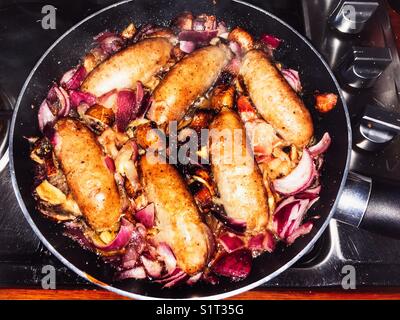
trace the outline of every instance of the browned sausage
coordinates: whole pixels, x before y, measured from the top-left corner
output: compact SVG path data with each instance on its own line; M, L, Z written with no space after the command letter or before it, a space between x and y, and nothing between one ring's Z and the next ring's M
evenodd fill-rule
M137 81L141 81L146 86L153 82L155 74L159 72L166 65L170 59L171 53L173 46L166 38L152 38L143 40L117 53L102 63L90 73L81 86L81 90L92 94L98 97L114 89L135 88Z
M58 121L55 126L56 134L56 145L54 149L56 156L60 163L67 180L68 185L75 200L89 225L97 232L106 231L116 231L119 225L120 211L120 197L112 174L107 168L104 161L104 156L100 147L97 143L94 134L84 125L78 121L68 118L63 118Z
M267 202L267 198L261 174L255 162L248 142L246 138L245 130L238 115L234 112L224 108L216 117L210 125L210 150L212 170L213 176L217 186L221 201L228 216L234 219L246 222L248 233L253 234L265 230L268 220L269 212ZM241 140L235 140L235 135Z
M313 134L313 123L309 112L300 98L293 90L272 62L268 58L265 53L259 50L251 50L244 56L242 66L240 72L253 102L261 116L274 127L274 128L287 142L292 143L299 147L303 147L308 144Z
M153 93L154 101L147 114L147 118L155 122L160 125L172 121L179 121L185 114L190 106L212 86L224 68L228 63L232 56L230 49L224 44L219 46L208 46L195 51L187 56L175 65L156 88Z
M156 237L157 241L167 243L173 251L176 257L178 266L184 271L189 274L194 274L200 271L206 266L212 245L212 237L208 228L202 221L192 196L188 190L182 178L175 168L171 165L166 163L156 163L144 155L139 162L139 170L143 187L146 195L149 201L154 203L156 211L156 220L159 233Z

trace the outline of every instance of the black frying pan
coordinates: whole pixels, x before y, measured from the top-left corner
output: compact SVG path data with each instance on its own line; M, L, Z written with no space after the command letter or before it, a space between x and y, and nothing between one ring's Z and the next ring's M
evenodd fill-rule
M112 291L134 298L225 298L254 288L271 279L288 268L310 249L321 235L335 212L346 183L351 146L351 131L347 108L336 81L331 71L318 52L299 34L287 24L265 11L240 1L218 0L216 4L209 0L134 0L119 3L104 9L87 18L68 31L50 47L37 64L27 79L19 97L13 117L10 138L10 163L13 186L23 213L33 229L48 249L68 267L81 276ZM32 196L33 174L33 164L29 158L29 145L23 136L38 136L37 109L50 87L52 80L59 79L64 72L77 64L85 51L89 50L93 36L105 30L121 30L132 21L137 25L147 23L164 25L184 10L190 10L196 14L205 13L214 14L232 26L242 26L257 37L264 33L273 34L285 40L286 49L281 52L280 60L286 65L300 71L305 92L333 92L340 96L337 107L331 112L323 116L313 113L317 138L327 131L332 135L333 143L327 154L322 177L323 188L320 200L313 210L322 217L316 222L311 233L298 240L290 247L280 244L274 254L265 254L255 260L250 276L244 281L235 283L222 280L218 286L203 284L175 289L161 289L159 285L144 281L129 280L117 283L113 282L113 270L95 255L84 250L78 245L62 235L61 227L45 218L35 209L35 202ZM348 183L346 190L354 191ZM371 208L371 218L375 218L374 212ZM313 105L308 105L309 109L313 112ZM352 196L351 192L346 192L348 198ZM352 179L356 186L361 185ZM32 110L31 105L37 106Z

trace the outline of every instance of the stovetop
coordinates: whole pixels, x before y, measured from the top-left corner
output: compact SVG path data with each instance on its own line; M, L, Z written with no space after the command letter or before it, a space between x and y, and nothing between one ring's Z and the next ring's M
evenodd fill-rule
M343 58L353 45L387 47L391 50L392 62L382 74L372 89L353 89L342 83L343 92L349 105L349 109L355 129L362 116L366 105L378 105L396 118L398 110L398 88L396 81L400 81L400 65L384 2L379 0L380 5L368 23L363 32L358 35L344 35L332 30L326 23L328 17L338 4L339 0L250 0L249 2L274 13L309 38L325 57L340 78L339 68ZM328 229L310 252L293 267L262 287L298 288L339 287L345 274L341 272L344 265L351 265L355 267L358 287L391 286L400 286L400 241L394 240L365 232L332 220ZM96 11L115 2L103 0L75 1L35 0L31 1L15 0L3 0L0 5L0 109L9 108L15 101L26 77L43 52L63 33L70 27L83 18ZM92 286L70 271L45 249L24 218L13 192L8 167L1 170L6 158L0 153L0 233L0 287L41 287L42 269L46 264L56 267L57 281L57 288L88 288ZM368 152L354 148L351 166L353 171L380 179L388 179L400 182L400 139L396 136L382 151ZM49 4L54 5L57 9L57 26L55 30L45 30L41 28L42 7ZM0 124L0 129L8 124Z

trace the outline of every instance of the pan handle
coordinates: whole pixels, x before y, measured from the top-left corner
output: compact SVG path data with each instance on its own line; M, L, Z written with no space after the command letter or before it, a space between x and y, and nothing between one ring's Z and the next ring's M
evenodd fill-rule
M360 175L350 172L348 179L338 205L334 218L342 222L376 233L389 237L400 239L400 188L390 183L382 183Z

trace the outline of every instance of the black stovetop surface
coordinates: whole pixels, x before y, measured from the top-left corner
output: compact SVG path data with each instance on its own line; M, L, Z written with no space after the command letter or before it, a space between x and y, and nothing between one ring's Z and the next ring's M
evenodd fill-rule
M343 265L352 264L357 270L357 286L400 286L400 242L370 234L332 221L329 228L310 253L297 264L269 283L264 287L284 287L288 288L305 287L325 287L340 286L343 276L341 272ZM103 0L75 1L35 0L31 1L3 0L0 4L0 90L8 95L11 101L15 101L22 86L31 69L46 49L69 28L83 18L100 9L115 2ZM8 167L0 173L0 287L39 287L41 283L43 266L52 265L57 269L57 288L87 288L91 286L65 267L45 249L26 221L13 194ZM399 139L397 139L382 153L372 155L357 152L358 156L352 165L353 169L364 174L382 178L391 178L400 181ZM307 34L303 8L310 6L310 1L291 0L247 1L270 11L289 23L309 38L312 34ZM53 30L43 30L40 21L42 17L41 9L46 4L53 4L57 9L57 28ZM320 5L321 0L315 0L314 5ZM363 92L357 92L356 95L363 96ZM331 4L336 1L322 1ZM354 106L354 113L359 109Z

